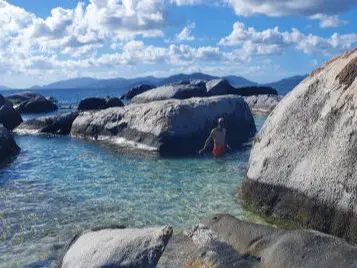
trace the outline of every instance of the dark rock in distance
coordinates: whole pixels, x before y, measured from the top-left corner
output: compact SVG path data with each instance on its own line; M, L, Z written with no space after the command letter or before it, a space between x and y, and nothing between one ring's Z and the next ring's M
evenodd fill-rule
M92 97L90 98L86 98L82 100L81 101L77 109L81 111L94 110L100 110L109 108L114 107L120 107L124 106L123 102L118 98L114 97L102 98L96 97Z
M209 96L226 95L231 94L235 94L235 88L230 85L229 82L223 79L213 79L215 80L210 80L206 82L206 88L208 97Z
M260 86L252 86L250 87L246 87L236 88L233 93L241 96L263 95L278 95L278 93L276 89L270 87Z
M56 104L55 104L50 100L41 95L34 93L28 92L24 92L26 93L20 93L12 95L6 97L6 99L13 103L15 109L19 111L21 113L32 113L34 114L39 113L43 113L52 112L58 110L58 108Z
M151 85L147 85L143 84L145 85L140 85L131 89L124 94L122 95L120 99L129 100L130 100L137 95L141 94L154 88L156 87Z
M1 124L7 128L8 130L12 130L22 123L22 119L21 115L18 111L13 108L13 104L9 101L5 99L1 94L0 97L0 124Z
M2 125L0 125L0 167L1 167L8 163L20 150L20 149L16 143L10 131Z

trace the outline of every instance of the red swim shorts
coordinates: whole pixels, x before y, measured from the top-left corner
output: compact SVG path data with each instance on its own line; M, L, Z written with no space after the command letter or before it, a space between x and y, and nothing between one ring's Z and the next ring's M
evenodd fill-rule
M217 157L222 156L225 152L225 146L219 146L215 145L213 149L213 152L212 152L215 157Z

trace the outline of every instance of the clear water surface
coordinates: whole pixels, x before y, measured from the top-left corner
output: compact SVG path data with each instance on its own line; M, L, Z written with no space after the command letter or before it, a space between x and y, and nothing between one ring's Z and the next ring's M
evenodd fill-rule
M87 228L112 225L141 226L172 225L177 231L198 222L200 218L219 212L226 212L244 218L252 216L242 209L236 197L236 189L243 180L249 155L249 148L231 153L220 159L214 159L210 157L176 158L163 158L115 153L107 147L86 141L63 137L18 135L16 140L22 151L15 161L6 168L0 171L0 267L49 267L54 265L56 257L62 246L77 232ZM265 117L255 117L259 129L264 121Z

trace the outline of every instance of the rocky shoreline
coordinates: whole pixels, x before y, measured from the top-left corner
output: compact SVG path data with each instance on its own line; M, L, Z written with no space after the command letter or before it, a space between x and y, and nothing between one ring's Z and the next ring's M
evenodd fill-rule
M184 81L155 88L147 86L130 91L122 98L132 98L132 103L124 106L118 98L92 98L82 101L76 112L29 120L22 123L18 115L31 109L41 111L32 105L36 101L48 110L55 109L55 104L48 104L46 98L29 94L20 97L2 98L0 114L0 122L9 128L0 127L0 162L6 162L19 151L10 131L42 134L63 135L94 140L105 140L114 144L128 142L156 152L161 156L174 155L187 156L196 153L219 117L224 116L227 123L229 144L236 149L243 143L251 140L256 131L252 113L269 115L263 128L255 138L248 165L247 177L239 190L239 196L248 208L264 215L297 225L300 230L285 230L241 221L228 214L218 214L202 220L200 224L188 229L182 234L177 234L168 226L138 229L126 228L109 228L89 230L72 238L56 267L250 267L357 267L357 248L345 241L357 242L356 212L357 208L357 171L354 167L357 160L356 95L357 81L357 50L353 50L331 60L316 70L287 96L282 98L269 89L254 89L255 94L249 96L246 89L234 89L225 80L200 81ZM16 124L10 124L5 114L17 119Z

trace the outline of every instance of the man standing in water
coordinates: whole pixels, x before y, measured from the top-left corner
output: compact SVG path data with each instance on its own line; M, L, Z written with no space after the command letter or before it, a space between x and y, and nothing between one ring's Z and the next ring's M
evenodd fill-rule
M212 130L210 135L206 141L204 147L198 152L201 154L206 150L210 142L214 142L213 154L215 157L219 157L223 155L225 153L226 149L230 150L231 149L229 145L227 144L226 139L226 130L224 127L224 118L219 118L218 122L218 126Z

